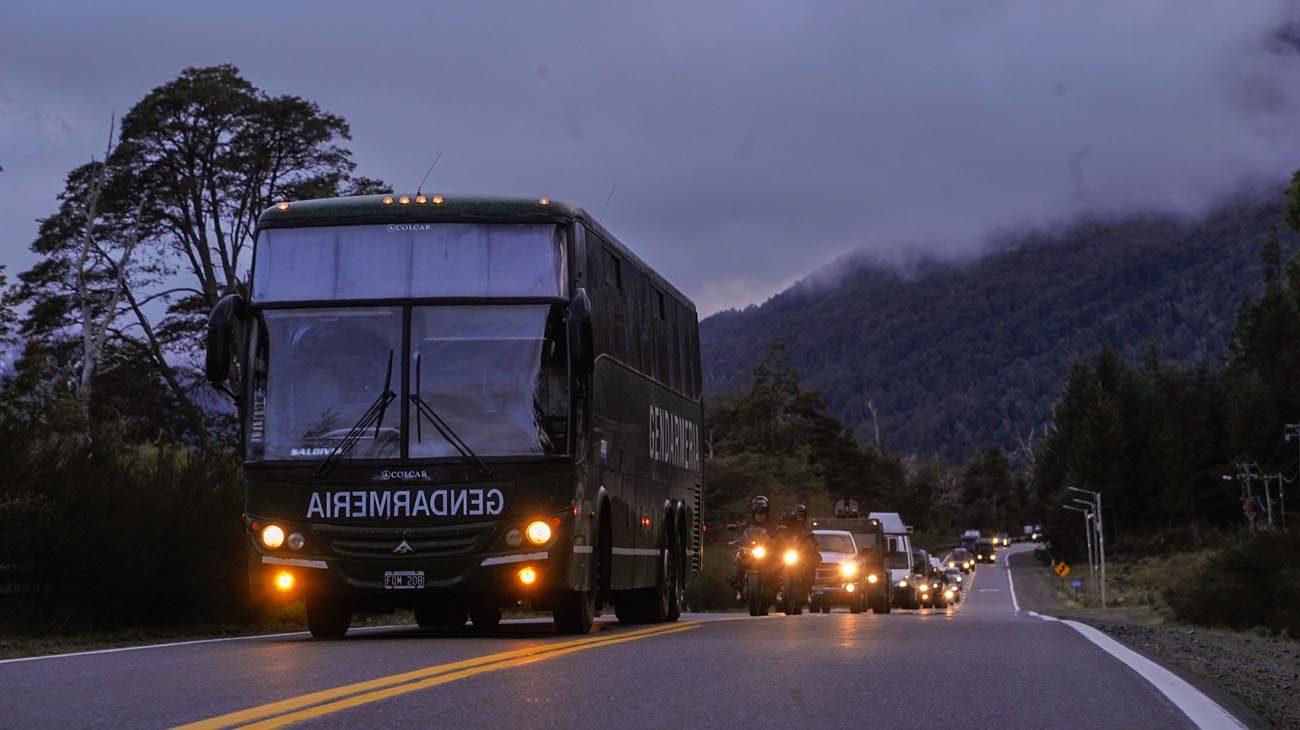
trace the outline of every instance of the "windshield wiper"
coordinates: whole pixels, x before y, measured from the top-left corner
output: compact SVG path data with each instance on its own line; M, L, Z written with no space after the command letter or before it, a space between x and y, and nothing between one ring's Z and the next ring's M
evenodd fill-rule
M441 436L459 452L462 457L473 461L487 478L493 478L491 470L436 412L419 394L421 390L421 353L416 353L415 374L415 392L410 395L409 400L417 407L416 424L417 443L422 443L422 423L424 418L428 418L431 423Z
M391 390L391 381L394 350L390 349L383 389L381 393L339 443L335 446L316 470L315 477L320 478L326 476L338 459L347 455L360 439L365 430L373 423L375 428L374 438L378 439L384 415L388 406L398 395Z

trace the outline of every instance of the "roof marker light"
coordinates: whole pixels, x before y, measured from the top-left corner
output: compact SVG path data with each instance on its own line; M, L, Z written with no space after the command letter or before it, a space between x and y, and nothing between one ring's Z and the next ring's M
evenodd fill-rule
M408 196L402 195L404 196L399 197L397 202L401 205L409 205L411 202L411 198Z
M422 195L417 195L414 202L418 205L425 205L428 201L427 197Z
M275 205L275 209L280 212L286 212L289 208L289 202L281 202Z
M389 196L385 196L380 203L383 205L393 205L394 201L393 197Z
M538 204L541 206L549 206L551 202L548 198L543 197L539 199Z
M445 202L445 198L441 195L435 195L431 198L431 202L435 205L441 205Z

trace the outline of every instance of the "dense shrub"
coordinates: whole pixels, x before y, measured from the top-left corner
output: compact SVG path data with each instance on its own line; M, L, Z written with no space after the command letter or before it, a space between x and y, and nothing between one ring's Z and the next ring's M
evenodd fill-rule
M9 620L32 628L69 629L157 626L230 621L245 617L248 611L240 518L242 509L238 463L230 452L194 450L178 445L131 444L112 433L99 433L91 440L79 435L46 434L38 439L0 426L0 440L5 443L4 473L0 475L0 565L7 566L10 586L0 605Z
M1258 529L1250 532L1210 553L1207 559L1190 568L1182 579L1164 591L1163 597L1177 618L1195 624L1243 629L1261 626L1279 632L1283 630L1293 636L1300 635L1300 531L1292 530Z

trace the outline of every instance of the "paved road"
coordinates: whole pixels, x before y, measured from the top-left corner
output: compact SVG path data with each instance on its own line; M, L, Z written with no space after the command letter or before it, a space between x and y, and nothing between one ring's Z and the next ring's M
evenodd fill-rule
M589 728L841 727L938 728L1194 728L1187 716L1148 682L1065 623L1043 620L1014 608L1005 566L981 566L968 596L955 610L897 611L888 616L846 614L752 617L694 615L675 625L627 628L610 621L580 640L556 636L547 624L511 624L493 637L398 628L356 632L343 641L321 642L294 635L0 663L0 727L162 727L201 722L200 727L273 727L297 722L307 727Z

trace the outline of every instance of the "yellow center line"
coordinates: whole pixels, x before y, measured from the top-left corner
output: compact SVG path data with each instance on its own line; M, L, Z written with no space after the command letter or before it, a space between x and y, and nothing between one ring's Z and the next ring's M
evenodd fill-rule
M699 625L694 623L683 623L665 627L661 626L610 635L600 635L565 641L549 643L437 665L302 695L179 726L180 730L216 730L259 720L348 696L443 675L473 670L483 671L506 667L501 663L513 661L523 662L547 657L553 654L568 653L593 646L614 643L692 628Z
M700 624L685 624L653 632L634 635L621 635L602 641L567 647L543 654L501 661L490 664L440 675L427 679L353 696L337 701L274 717L263 721L241 726L241 730L266 730L278 728L352 708L470 677L487 672L517 667L574 652L699 628Z

